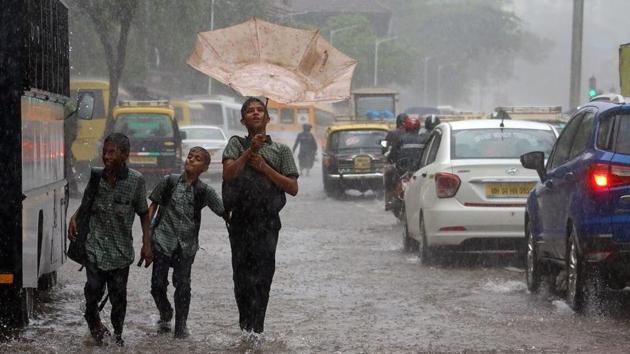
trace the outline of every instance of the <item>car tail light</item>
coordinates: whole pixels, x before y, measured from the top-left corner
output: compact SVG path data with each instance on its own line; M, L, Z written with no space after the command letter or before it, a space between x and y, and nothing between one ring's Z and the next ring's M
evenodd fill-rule
M461 184L461 180L458 176L454 174L441 172L442 173L436 173L435 176L436 189L438 198L450 198L455 196Z
M630 167L621 165L614 165L597 163L592 165L589 170L588 177L588 183L592 190L600 191L610 189L608 188L626 185L630 185Z

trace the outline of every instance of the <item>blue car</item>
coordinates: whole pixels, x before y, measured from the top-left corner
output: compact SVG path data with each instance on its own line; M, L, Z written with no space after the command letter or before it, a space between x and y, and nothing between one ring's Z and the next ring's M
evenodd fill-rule
M582 107L573 115L556 142L547 161L543 152L531 152L521 156L521 162L524 167L537 170L540 180L528 196L525 217L525 233L527 248L527 260L526 275L528 289L532 292L538 291L542 275L556 275L562 284L566 281L566 302L576 311L581 310L587 299L605 288L623 289L630 280L630 102L626 103L622 97L613 100L592 102Z

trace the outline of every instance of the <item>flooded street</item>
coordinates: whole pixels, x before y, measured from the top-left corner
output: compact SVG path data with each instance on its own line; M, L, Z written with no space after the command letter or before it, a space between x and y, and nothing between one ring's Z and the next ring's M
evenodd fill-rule
M343 200L328 199L322 190L320 171L315 171L311 176L300 178L301 188L298 198L291 198L282 214L283 225L278 246L276 272L267 313L265 343L258 349L241 342L237 309L234 301L229 243L223 222L206 209L203 216L201 246L193 267L191 311L188 322L191 336L184 340L174 340L171 334L157 334L158 314L149 292L150 269L132 267L129 280L128 305L124 336L127 347L120 349L112 344L107 347L95 347L82 317L84 272L77 272L78 266L71 262L65 264L59 276L59 283L52 293L42 296L36 319L16 339L0 344L0 352L150 352L240 353L245 352L327 353L338 352L366 353L387 352L555 352L622 353L630 346L630 317L627 293L614 294L606 312L594 311L585 315L575 315L562 300L546 291L534 296L527 292L522 272L506 261L492 266L479 261L471 264L448 263L425 267L418 263L416 254L402 252L401 237L402 227L392 215L383 211L382 202L372 196L346 195ZM139 252L139 225L136 221L136 251ZM103 321L109 326L108 316L110 308L107 304Z

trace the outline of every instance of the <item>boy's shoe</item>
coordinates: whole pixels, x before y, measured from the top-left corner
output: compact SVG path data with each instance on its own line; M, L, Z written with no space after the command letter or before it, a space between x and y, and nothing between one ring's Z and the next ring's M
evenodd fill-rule
M170 332L171 330L171 320L173 316L173 312L171 310L170 312L160 313L160 318L157 323L158 325L158 331L159 333L163 333Z
M158 327L158 333L166 333L171 331L171 325L170 321L168 321L160 319L157 323Z
M97 345L101 345L103 344L103 340L105 336L111 336L111 333L105 325L99 320L88 322L88 326L90 331L91 336L93 337L97 344Z
M123 347L125 343L125 342L121 335L115 335L115 342L118 346Z
M185 324L181 325L177 325L176 323L174 334L174 338L179 339L184 339L189 337L189 335L190 335L186 325Z

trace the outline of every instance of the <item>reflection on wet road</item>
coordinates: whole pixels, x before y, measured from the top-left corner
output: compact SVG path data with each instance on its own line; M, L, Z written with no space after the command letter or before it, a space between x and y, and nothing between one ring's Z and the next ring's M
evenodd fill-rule
M267 315L265 343L255 348L241 341L233 293L229 243L223 222L208 211L204 212L199 252L193 268L192 299L189 321L190 338L174 341L170 335L158 335L155 323L158 318L149 290L150 269L133 267L130 273L127 320L125 326L126 351L137 352L295 352L319 353L346 352L626 352L630 346L630 294L619 291L606 300L605 310L594 310L584 315L575 315L559 297L544 290L534 296L527 292L522 271L503 259L494 264L476 260L442 262L430 267L420 266L415 255L401 251L402 228L391 214L384 212L382 202L372 196L346 195L342 201L326 198L321 186L321 175L315 173L301 179L301 189L298 198L290 198L282 216L283 226L278 247L276 272ZM36 320L15 339L0 344L0 352L109 352L116 347L95 348L82 317L84 272L77 272L78 267L69 261L59 275L60 283L53 293L43 296ZM139 252L139 229L136 221L136 252Z

